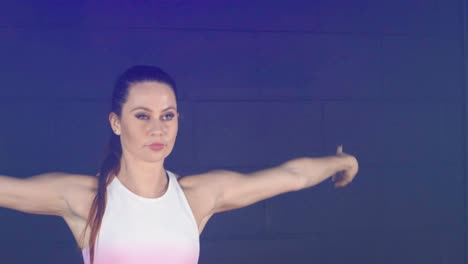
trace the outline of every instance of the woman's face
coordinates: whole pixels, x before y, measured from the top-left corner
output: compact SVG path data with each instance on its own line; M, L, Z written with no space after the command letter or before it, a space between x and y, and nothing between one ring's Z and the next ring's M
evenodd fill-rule
M129 155L138 160L149 162L154 162L163 161L171 152L174 146L178 129L178 115L175 95L171 87L166 84L153 81L137 82L130 86L127 99L122 108L121 118L111 112L110 119L111 125L115 133L120 136L121 140L123 155Z

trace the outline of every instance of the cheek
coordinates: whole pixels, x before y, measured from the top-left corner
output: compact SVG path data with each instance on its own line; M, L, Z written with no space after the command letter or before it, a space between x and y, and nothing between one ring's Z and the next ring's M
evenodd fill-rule
M144 132L144 128L139 126L138 124L128 124L130 125L122 126L122 132L121 137L123 141L130 143L135 143L139 141L143 138L142 136Z
M174 124L176 125L169 126L168 129L168 136L172 144L174 144L177 136L178 130L178 124Z
M172 128L171 127L169 134L170 132L170 136L173 141L175 140L178 132L178 127L176 126Z
M176 137L178 132L178 124L176 124L174 130L174 137Z

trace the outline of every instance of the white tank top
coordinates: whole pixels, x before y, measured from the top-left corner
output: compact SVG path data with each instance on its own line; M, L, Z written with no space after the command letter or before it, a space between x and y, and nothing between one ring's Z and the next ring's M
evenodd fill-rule
M183 264L197 264L199 255L199 234L196 222L183 191L179 184L175 175L168 171L169 184L166 193L158 198L145 198L137 195L129 190L115 177L107 188L107 205L96 245L94 263L99 264L156 264L160 263ZM85 248L82 252L85 264L89 264L89 250Z

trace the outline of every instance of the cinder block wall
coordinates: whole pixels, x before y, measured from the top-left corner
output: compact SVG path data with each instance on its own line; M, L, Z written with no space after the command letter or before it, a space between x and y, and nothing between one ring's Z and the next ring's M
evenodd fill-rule
M180 90L181 129L175 151L168 161L167 168L183 175L219 168L248 171L269 167L288 159L305 155L315 156L332 154L339 143L345 150L357 155L361 163L360 175L348 189L334 190L329 182L305 191L283 195L239 210L216 215L208 225L202 237L201 263L444 263L465 264L466 203L465 156L465 80L463 0L287 1L157 1L110 1L106 3L50 1L46 4L8 0L0 4L0 121L0 173L24 178L45 171L66 171L92 174L96 172L109 132L107 117L112 83L119 72L133 64L158 64L175 77ZM28 215L0 209L0 263L82 263L70 233L60 218Z

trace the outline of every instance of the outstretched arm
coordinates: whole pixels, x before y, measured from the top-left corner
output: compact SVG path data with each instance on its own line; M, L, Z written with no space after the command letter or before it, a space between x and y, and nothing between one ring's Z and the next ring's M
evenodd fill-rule
M342 147L340 146L337 151L337 155L317 158L302 158L291 160L279 166L268 169L246 174L228 171L214 171L209 173L187 178L185 182L188 187L197 185L205 199L204 199L209 206L208 215L220 212L230 210L247 206L254 203L283 193L300 190L311 187L318 184L331 177L335 182L335 187L343 187L350 183L354 178L358 170L358 163L355 157L342 152Z
M70 195L80 189L85 188L86 185L92 186L91 178L87 176L66 174L64 173L47 173L24 179L5 176L0 176L0 207L3 207L28 213L39 214L64 216L70 213Z

